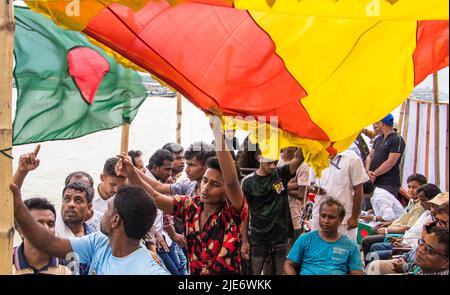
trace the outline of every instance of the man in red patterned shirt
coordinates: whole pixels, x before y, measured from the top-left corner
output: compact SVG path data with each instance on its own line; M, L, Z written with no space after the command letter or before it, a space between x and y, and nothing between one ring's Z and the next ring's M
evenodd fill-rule
M201 183L201 195L192 197L186 196L168 196L159 193L143 180L132 165L131 161L126 154L122 154L116 169L119 174L127 177L131 183L143 187L154 199L158 207L166 213L171 214L182 219L186 225L186 235L191 274L209 275L214 274L241 274L240 261L241 229L243 222L248 218L248 207L239 183L235 166L228 148L224 143L224 136L220 126L220 119L214 118L211 122L216 144L217 158L210 158L207 162L207 168Z

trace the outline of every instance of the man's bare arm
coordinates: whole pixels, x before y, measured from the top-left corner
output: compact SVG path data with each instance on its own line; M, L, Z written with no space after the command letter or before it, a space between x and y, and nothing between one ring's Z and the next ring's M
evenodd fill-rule
M152 187L153 189L162 194L166 194L170 195L171 193L170 184L164 184L150 177L144 173L140 170L136 168L135 169L141 179Z
M285 276L286 275L295 275L298 273L299 265L288 259L286 259L285 263L283 268Z
M392 168L397 162L401 155L400 153L390 153L387 160L380 165L374 172L376 177L377 177L386 173L392 169Z
M239 182L235 165L228 147L225 142L225 138L221 129L221 120L217 117L211 117L210 124L215 138L216 152L225 184L225 190L229 200L235 208L239 211L241 210L244 204L244 195L242 191L241 186Z
M289 163L289 167L291 175L294 175L297 171L301 164L303 163L304 159L302 150L299 148L298 147L295 153L294 159Z
M11 182L10 188L13 193L14 199L14 214L15 220L19 226L22 233L35 248L53 257L65 258L67 254L73 251L70 243L68 239L62 239L51 233L37 222L34 219L22 201L21 193L17 185Z
M123 153L119 156L119 160L116 166L116 174L124 176L128 178L129 182L133 185L140 186L152 197L155 202L157 207L165 213L173 215L173 198L169 196L162 194L158 192L149 184L140 177L140 175L133 165L128 155Z

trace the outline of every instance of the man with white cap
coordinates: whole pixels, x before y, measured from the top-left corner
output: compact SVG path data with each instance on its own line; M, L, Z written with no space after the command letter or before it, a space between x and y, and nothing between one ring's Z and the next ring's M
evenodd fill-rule
M378 187L386 190L396 197L399 192L401 184L400 179L400 170L399 166L405 147L405 143L403 139L394 129L394 117L390 114L377 123L378 129L382 131L382 135L378 136L374 141L373 148L366 160L366 169L371 181Z

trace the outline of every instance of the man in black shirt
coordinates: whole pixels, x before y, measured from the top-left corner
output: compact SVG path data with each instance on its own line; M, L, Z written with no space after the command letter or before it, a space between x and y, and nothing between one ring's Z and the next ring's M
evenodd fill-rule
M251 273L255 275L260 275L265 262L271 261L272 268L270 273L264 273L265 275L276 274L282 274L283 266L287 253L287 241L289 237L293 236L293 229L288 200L288 190L287 188L289 180L295 176L297 170L303 161L303 157L301 149L297 149L294 159L289 163L283 166L277 168L277 161L263 158L258 150L256 158L259 162L259 167L257 171L247 176L242 182L242 189L248 203L250 213L247 237L247 226L245 226L242 232L242 252L244 260L250 258Z
M400 174L400 167L399 167L405 147L405 143L403 139L393 128L394 122L394 117L390 114L378 123L378 128L383 132L374 141L373 147L366 161L366 169L371 180L376 186L386 190L397 197L401 185Z

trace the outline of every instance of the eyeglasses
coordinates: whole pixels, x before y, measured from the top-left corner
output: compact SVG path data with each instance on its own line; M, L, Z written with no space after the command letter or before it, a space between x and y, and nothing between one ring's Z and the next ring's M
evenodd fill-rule
M441 227L447 227L448 225L448 221L445 221L437 218L433 216L432 218L434 223L437 225L439 225Z
M438 255L443 256L448 258L448 255L446 254L440 253L435 250L430 246L426 244L424 239L422 237L418 242L419 247L422 246L424 246L425 252L426 254L433 255Z

